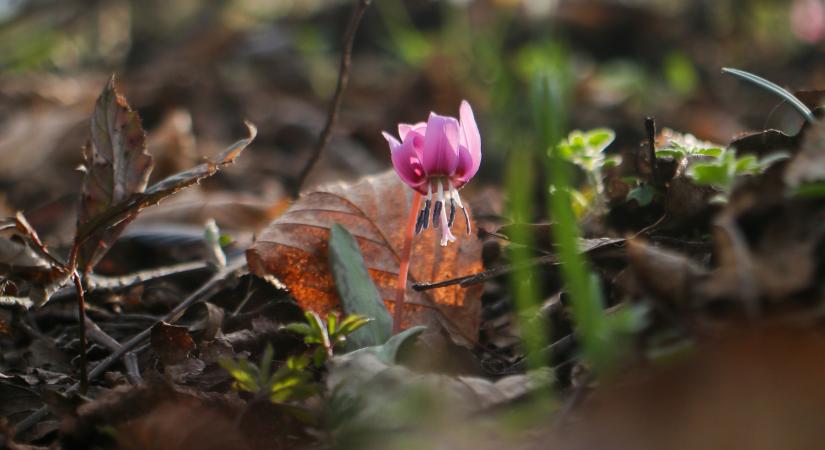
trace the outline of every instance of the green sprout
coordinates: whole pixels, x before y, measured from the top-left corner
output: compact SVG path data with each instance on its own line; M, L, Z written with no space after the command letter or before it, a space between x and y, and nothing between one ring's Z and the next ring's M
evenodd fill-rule
M311 382L312 375L307 369L310 362L309 356L289 357L285 363L274 372L271 372L274 352L272 346L268 344L258 366L243 358L235 360L227 358L220 360L219 364L227 371L234 380L232 387L237 391L250 392L261 398L265 397L274 403L302 400L311 396L317 392L317 386Z
M593 186L596 210L600 211L603 204L604 186L602 178L602 169L615 166L621 162L621 157L614 155L605 155L604 150L615 140L615 134L612 130L604 128L598 128L585 132L575 130L570 133L566 139L559 143L556 149L557 156L581 168L587 177L589 185ZM578 192L570 191L571 196L579 203L585 202L585 207L590 205L590 201L584 199L588 198Z
M304 313L308 323L294 323L288 324L284 328L295 333L302 335L307 345L317 345L312 359L316 367L321 367L333 353L336 346L344 345L349 335L371 321L373 319L358 315L349 315L339 322L338 316L333 313L328 314L326 324L316 312L308 311Z
M687 175L697 184L711 186L721 192L710 200L715 203L726 203L737 177L748 175L757 175L763 173L774 163L788 158L788 154L784 152L777 152L760 159L753 155L745 155L738 158L734 149L725 149L713 160L694 163L688 170Z

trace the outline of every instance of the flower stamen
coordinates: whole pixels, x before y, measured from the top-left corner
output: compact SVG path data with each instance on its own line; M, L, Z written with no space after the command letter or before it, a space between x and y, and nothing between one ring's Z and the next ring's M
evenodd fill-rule
M444 196L443 187L440 180L436 180L437 186L437 198L433 212L433 224L434 228L438 228L442 224L437 218L442 214L444 203Z
M449 188L451 193L451 198L454 199L457 205L462 211L464 216L467 233L469 236L471 233L471 228L469 216L466 209L462 203L458 191L450 184Z

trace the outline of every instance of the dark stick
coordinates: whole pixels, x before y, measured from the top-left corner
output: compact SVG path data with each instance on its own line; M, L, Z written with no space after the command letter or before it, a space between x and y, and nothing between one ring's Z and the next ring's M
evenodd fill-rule
M507 274L517 270L544 264L557 264L557 259L552 255L545 255L533 259L517 266L510 265L493 268L476 274L467 275L433 283L417 283L412 286L415 291L422 291L454 285L458 284L462 287L466 287L483 282L488 279Z
M86 313L84 288L80 277L76 269L79 245L76 241L71 250L69 258L69 268L74 284L78 299L78 316L80 328L79 331L79 336L81 348L80 363L80 390L81 394L85 394L88 388L87 359Z
M343 99L343 94L348 83L352 49L356 32L365 11L372 0L358 0L351 16L344 35L344 43L336 88L328 113L326 123L313 150L312 154L300 173L292 192L292 197L296 199L304 184L307 177L318 160L322 152L330 141L332 129L336 121Z
M179 304L162 318L156 321L150 326L124 343L120 349L111 354L92 369L88 374L88 379L93 379L99 376L128 352L132 350L150 337L152 327L161 322L175 323L190 306L213 295L216 290L228 275L244 267L245 261L242 257L230 263ZM18 435L37 423L45 417L50 410L45 405L14 426ZM80 385L76 383L67 389L65 393L73 392L79 389Z
M651 178L653 181L654 185L658 185L657 165L655 144L656 130L655 118L651 116L645 117L645 127L648 140L649 159L651 166Z

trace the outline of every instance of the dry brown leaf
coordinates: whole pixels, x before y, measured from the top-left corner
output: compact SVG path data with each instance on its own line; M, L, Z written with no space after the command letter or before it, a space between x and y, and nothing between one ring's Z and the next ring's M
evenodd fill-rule
M819 122L811 126L804 138L799 152L787 166L784 173L784 180L787 185L791 187L797 187L806 182L812 182L825 180L825 125Z
M273 275L286 284L302 308L324 314L338 307L339 299L328 267L327 242L332 225L339 222L357 239L369 272L389 310L393 310L394 289L399 267L399 255L403 237L403 230L412 200L412 190L402 183L392 170L382 174L367 177L352 185L339 184L304 195L262 233L259 239L247 252L247 259L251 270L260 276ZM455 341L465 345L475 342L480 320L480 286L465 288L454 286L423 292L412 291L412 284L419 281L436 281L476 273L482 269L480 240L459 231L457 242L446 247L439 246L438 231L431 227L415 237L407 291L404 328L419 324L432 324L436 320L448 330Z
M111 207L129 198L132 194L144 192L153 166L153 160L146 150L146 140L139 116L116 90L113 75L98 99L91 120L91 139L83 150L85 171L78 220L79 230L107 212ZM112 227L101 227L80 245L79 258L83 271L87 273L134 217L135 213Z

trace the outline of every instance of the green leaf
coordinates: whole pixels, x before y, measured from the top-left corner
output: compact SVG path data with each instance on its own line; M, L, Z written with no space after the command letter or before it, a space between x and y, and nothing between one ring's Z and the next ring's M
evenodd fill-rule
M753 155L747 155L736 159L734 167L734 173L738 175L751 174L757 173L759 168L757 157Z
M339 329L339 334L343 336L347 336L373 320L373 319L367 317L356 315L351 315L343 320Z
M245 360L241 360L237 363L229 358L219 360L220 366L226 370L234 380L233 387L237 390L249 392L257 392L259 389L259 385L254 373L243 366L240 362L245 362Z
M393 364L397 363L397 359L400 351L405 347L412 344L417 340L418 336L426 330L426 326L414 326L403 331L391 337L385 344L380 347L378 355L379 359L380 359L388 364Z
M321 345L325 348L329 348L332 344L325 324L318 314L312 311L306 311L305 316L312 330L312 334L305 336L305 342L309 344L313 343L317 343Z
M369 318L373 320L348 336L348 348L353 349L369 346L383 344L390 337L392 328L392 319L383 302L378 291L369 275L362 255L355 239L346 229L339 224L334 224L331 230L329 241L329 252L330 266L344 312L349 315L356 314Z
M716 147L712 147L710 148L699 148L695 150L695 153L700 155L712 157L717 158L721 156L724 151L722 148Z
M698 184L722 187L728 186L731 181L728 171L728 169L725 165L697 163L695 164L689 169L688 174Z
M305 323L291 323L284 326L283 328L291 332L305 336L309 336L313 334L313 328L309 324Z
M613 155L608 157L604 158L604 161L602 165L603 168L610 167L618 166L621 162L622 160L621 156L617 155Z
M676 148L662 149L656 150L656 158L662 158L669 157L675 159L680 159L686 156L686 151L681 148Z
M587 145L600 153L615 140L615 133L613 130L605 128L599 128L589 131L586 135Z
M330 336L334 336L336 333L337 323L337 319L338 319L336 314L332 312L328 314L327 319L327 329Z
M270 371L274 355L274 350L271 343L267 343L265 350L260 363L260 369L259 375L260 379L265 380L269 378Z
M775 163L790 158L790 154L787 152L776 152L770 154L759 160L758 164L760 171L764 172L766 170Z
M413 326L393 336L383 345L366 347L356 350L351 354L362 353L370 353L375 355L383 362L388 365L392 365L397 364L399 353L407 346L412 345L421 333L426 330L426 326Z
M627 201L636 200L639 206L646 206L650 204L655 194L655 189L649 185L645 184L634 188L630 190L627 196Z

